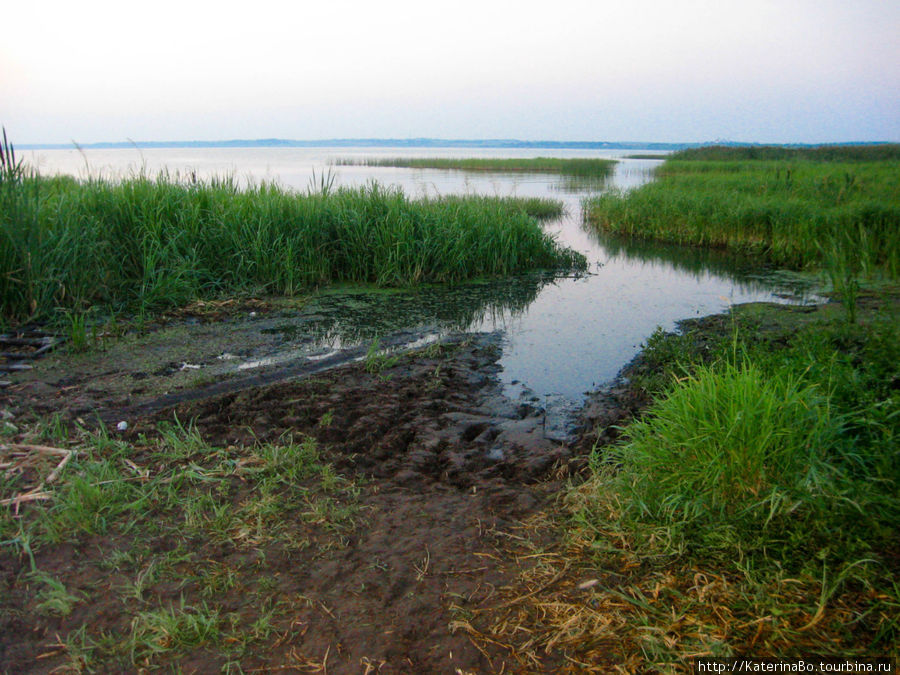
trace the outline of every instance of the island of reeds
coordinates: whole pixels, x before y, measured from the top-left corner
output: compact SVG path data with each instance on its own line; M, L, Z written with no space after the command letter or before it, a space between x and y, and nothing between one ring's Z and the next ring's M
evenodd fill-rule
M336 165L358 165L424 169L457 170L475 172L526 173L545 173L599 179L611 177L616 160L592 158L558 158L538 157L536 158L378 158L355 159L349 158L336 160Z
M551 200L482 197L476 196L410 199L399 190L374 184L357 188L335 188L327 183L301 194L268 182L241 188L234 179L186 180L164 174L154 177L139 175L121 180L41 177L25 169L6 145L0 184L0 315L6 321L46 320L59 311L78 312L97 306L127 311L157 310L186 303L192 299L243 291L288 295L323 284L346 281L398 287L427 282L455 283L471 278L510 275L538 268L584 268L584 256L562 247L542 229L535 218L561 214L563 205Z

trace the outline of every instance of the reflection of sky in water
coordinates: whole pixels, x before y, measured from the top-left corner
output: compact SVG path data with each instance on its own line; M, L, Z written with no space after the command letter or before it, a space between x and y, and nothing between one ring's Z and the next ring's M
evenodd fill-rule
M337 185L362 185L372 181L398 186L412 196L430 196L469 193L504 196L540 196L563 200L569 216L544 226L564 243L588 256L591 274L580 278L504 280L449 288L428 288L409 293L365 294L350 298L328 293L295 318L298 329L333 345L355 343L404 328L430 326L440 330L505 330L502 379L508 384L517 380L539 395L559 394L577 401L584 392L612 379L658 325L670 330L678 320L723 311L731 303L776 299L769 284L738 272L735 259L715 253L606 239L582 228L581 199L603 187L557 176L515 173L497 174L383 167L329 166L340 157L424 157L437 156L490 157L541 156L586 157L626 155L627 151L580 151L418 148L344 149L252 149L92 150L85 152L91 173L123 174L144 167L151 175L164 167L185 174L194 169L201 176L232 174L240 179L271 180L304 191L314 175L331 172ZM85 175L85 158L74 151L36 151L28 159L45 173L58 171ZM645 183L657 161L622 159L610 184L625 189Z

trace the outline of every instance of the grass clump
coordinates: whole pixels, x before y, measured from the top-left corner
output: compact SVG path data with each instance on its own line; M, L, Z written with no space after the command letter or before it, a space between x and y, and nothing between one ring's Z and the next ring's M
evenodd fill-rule
M677 660L696 653L727 656L742 652L783 657L802 653L882 655L898 645L900 597L895 548L900 520L900 400L895 383L900 379L900 330L890 292L866 294L858 324L847 324L833 306L807 313L783 309L748 309L714 327L709 323L680 335L656 335L645 353L645 362L668 376L635 378L654 392L656 399L643 418L626 427L621 445L593 451L590 479L566 496L575 525L571 535L583 555L606 568L616 556L626 560L628 587L621 590L633 616L622 625L626 634L639 623L672 636L649 645L645 633L635 632L653 660ZM674 613L654 613L655 598L664 596Z
M728 364L718 367L703 366L681 382L656 404L649 416L627 427L627 442L612 455L621 468L612 475L613 488L623 497L625 518L653 523L656 537L662 531L677 549L688 543L706 550L721 548L736 556L764 546L771 547L773 538L782 538L793 525L802 528L802 539L811 538L810 513L802 513L801 506L809 505L813 511L839 496L834 489L833 467L827 461L842 429L817 385L805 383L790 372L767 374L750 362L739 366Z
M536 158L396 158L356 160L352 159L338 160L337 164L427 169L455 170L485 172L514 172L547 173L571 176L602 178L611 177L616 160L589 158L577 158L573 159L538 157Z
M548 214L561 205L472 196L411 200L400 191L373 184L360 188L332 188L300 194L266 182L240 190L233 179L182 182L165 174L153 178L141 175L118 181L101 179L43 178L16 166L4 168L0 196L0 320L8 323L65 318L76 322L93 308L142 313L178 306L196 299L243 291L291 295L313 286L335 282L372 283L383 286L404 286L426 282L454 283L477 277L510 275L537 268L583 268L584 256L560 246L525 211Z
M782 147L767 153L758 148L732 149L701 149L672 154L656 172L658 179L626 194L616 193L598 196L587 203L588 218L597 228L613 233L658 240L671 243L724 248L751 255L764 262L799 268L839 267L838 276L846 278L845 272L896 279L900 273L900 194L896 178L900 165L896 146L834 147L793 151Z

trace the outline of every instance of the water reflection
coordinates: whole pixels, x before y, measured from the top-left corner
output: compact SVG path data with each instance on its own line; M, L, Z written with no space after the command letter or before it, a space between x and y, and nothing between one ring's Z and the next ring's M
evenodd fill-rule
M561 176L556 182L550 182L549 189L554 191L572 194L598 193L607 190L611 179L607 177L565 176Z
M524 315L546 285L554 282L555 277L547 274L531 274L514 278L468 283L455 286L431 286L408 291L356 290L349 292L335 289L317 296L299 313L276 328L287 336L295 335L332 347L366 342L402 330L429 330L441 333L470 330L472 326L491 325L505 325Z
M817 297L812 295L810 289L814 284L811 278L796 274L788 274L761 269L760 263L749 256L722 250L677 245L599 232L586 222L583 227L592 239L606 254L608 263L613 264L639 265L643 267L653 266L673 269L699 280L707 279L711 274L731 281L744 293L768 293L774 291L783 296L795 298L799 301L819 301Z
M663 265L696 277L704 276L711 272L738 281L743 281L751 270L758 269L759 265L754 266L750 258L717 250L667 244L653 241L607 234L598 231L586 223L585 229L596 244L604 250L610 261L626 260L634 263ZM764 285L758 281L759 290L763 289Z

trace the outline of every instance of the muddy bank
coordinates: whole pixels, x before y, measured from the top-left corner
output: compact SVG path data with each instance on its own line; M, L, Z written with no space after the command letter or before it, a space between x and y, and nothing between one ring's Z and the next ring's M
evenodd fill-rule
M543 476L555 465L563 465L571 455L567 448L547 435L544 411L525 401L506 400L496 379L500 337L497 333L454 337L412 353L382 357L382 363L354 362L299 379L212 396L168 407L139 422L134 433L151 429L164 419L192 420L210 443L232 445L272 442L289 433L309 435L331 450L339 468L409 488L436 483L463 489L497 479L524 482Z
M583 465L588 435L578 443L561 443L555 421L534 400L506 398L498 378L501 334L459 334L407 351L374 353L361 348L343 354L343 364L325 369L316 361L262 368L254 375L236 376L168 393L141 389L143 354L134 354L132 372L82 371L45 382L33 375L2 392L8 422L23 431L34 420L58 414L65 422L105 420L113 437L130 448L127 460L151 478L166 471L196 472L211 453L155 464L147 447L167 424L194 425L207 445L230 457L229 466L252 466L260 446L278 446L300 439L313 439L323 459L349 485L336 500L355 514L344 524L295 516L319 501L307 494L299 505L284 497L285 513L267 525L280 536L245 539L249 524L233 526L227 539L185 527L186 516L153 506L160 498L147 494L149 524L118 523L112 515L107 532L72 536L63 543L34 546L35 566L44 577L58 580L77 601L72 612L62 617L46 611L27 555L13 547L0 548L0 583L6 596L0 645L0 664L12 672L46 672L75 663L116 670L179 666L187 672L218 672L230 661L248 669L288 668L334 672L484 672L503 667L510 655L471 640L467 632L454 629L474 610L490 608L496 588L509 584L527 562L508 555L511 542L522 536L522 523L541 510L552 509L563 482ZM151 607L166 608L174 614L209 606L244 630L270 609L271 630L236 655L227 641L169 648L131 660L137 626ZM215 495L206 517L220 508L243 514L258 492L250 475L226 490L185 496L183 509ZM622 420L637 400L624 385L591 404L590 420ZM213 572L233 580L211 596L208 579ZM383 344L415 345L422 335L398 335ZM66 637L78 634L93 649L77 651ZM102 384L110 377L129 385L112 392ZM38 509L23 504L19 517L38 518ZM528 537L550 541L556 533L531 531ZM170 572L148 580L148 569L166 569ZM137 579L146 579L137 600L132 590ZM128 421L127 431L115 432L115 420ZM128 562L110 566L110 557ZM550 658L549 671L560 665Z

